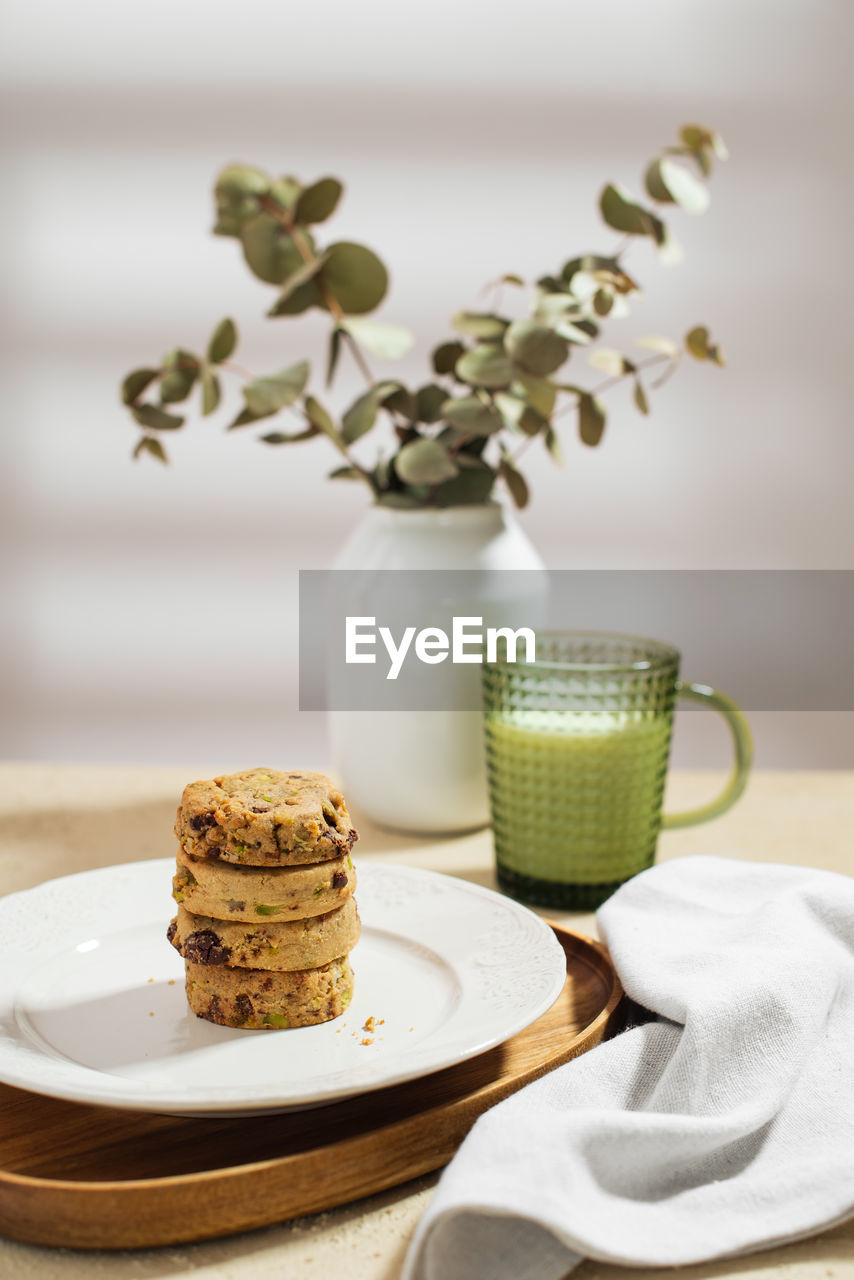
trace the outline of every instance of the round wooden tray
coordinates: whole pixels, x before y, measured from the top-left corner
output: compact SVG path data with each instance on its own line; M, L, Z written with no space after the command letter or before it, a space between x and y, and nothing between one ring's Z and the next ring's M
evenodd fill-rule
M567 980L560 997L548 1012L518 1036L476 1058L421 1079L308 1111L242 1119L181 1119L75 1104L0 1085L0 1233L19 1240L43 1245L113 1249L166 1245L227 1235L333 1207L388 1188L446 1165L480 1113L530 1081L598 1044L618 1027L622 990L606 951L592 940L553 925L567 956Z

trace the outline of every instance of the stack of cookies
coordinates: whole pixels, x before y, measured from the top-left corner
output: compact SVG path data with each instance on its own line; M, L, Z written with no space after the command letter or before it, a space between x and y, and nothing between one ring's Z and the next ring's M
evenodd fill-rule
M179 906L166 935L185 960L187 1000L197 1016L222 1025L252 1029L296 1027L320 1023L340 1015L351 1001L353 977L347 954L359 939L360 924L353 893L356 880L350 851L358 838L342 796L328 778L316 773L256 769L191 784L183 792L175 829L179 844L172 894Z

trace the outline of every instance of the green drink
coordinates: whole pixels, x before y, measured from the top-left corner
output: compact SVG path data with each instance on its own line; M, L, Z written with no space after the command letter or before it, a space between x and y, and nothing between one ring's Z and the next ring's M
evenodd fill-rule
M706 686L682 684L678 679L679 654L667 646L633 637L568 633L538 635L536 663L496 663L484 665L485 727L493 830L499 885L515 896L546 906L592 909L621 883L653 863L660 827L705 820L732 804L746 783L751 747L746 723L734 704ZM690 814L664 819L661 813L676 696L712 702L728 719L736 747L736 770L724 795L714 804Z

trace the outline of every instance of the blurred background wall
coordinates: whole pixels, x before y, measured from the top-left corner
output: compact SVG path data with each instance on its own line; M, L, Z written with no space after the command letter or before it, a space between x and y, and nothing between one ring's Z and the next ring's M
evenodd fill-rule
M613 244L594 209L604 179L637 186L643 163L688 120L716 126L733 154L712 180L712 207L704 219L673 218L687 258L677 271L659 267L644 244L630 256L649 293L625 324L626 339L708 322L727 352L727 371L687 365L657 397L649 420L616 395L604 444L593 452L568 439L563 472L530 451L533 503L522 520L551 567L854 568L850 212L852 203L850 54L854 9L846 0L586 0L436 0L226 4L219 0L153 0L131 7L104 0L7 0L0 65L3 131L2 608L3 756L58 760L324 764L323 720L296 711L296 570L327 565L367 502L360 488L322 480L334 461L321 441L278 451L221 430L229 410L170 439L173 466L129 461L135 436L116 400L120 376L179 344L198 350L221 315L234 314L243 333L242 360L263 372L320 349L323 320L263 322L272 291L248 275L235 242L210 237L212 178L225 161L242 160L309 179L331 172L348 183L334 234L373 245L392 268L392 289L380 315L416 331L417 352L389 371L416 378L454 309L477 305L482 284L508 269L533 278L578 250ZM754 717L760 765L853 766L852 715L762 714ZM676 745L680 763L722 763L723 741L687 714ZM335 397L342 405L359 384L348 374Z

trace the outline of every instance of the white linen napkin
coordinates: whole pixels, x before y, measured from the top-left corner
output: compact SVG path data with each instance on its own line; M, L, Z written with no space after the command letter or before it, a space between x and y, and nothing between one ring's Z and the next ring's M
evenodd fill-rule
M658 1016L544 1076L482 1116L446 1170L409 1250L404 1280L558 1280L583 1257L632 1266L677 1265L753 1251L810 1235L854 1214L854 880L831 872L692 856L658 865L622 886L598 912L599 925L627 994Z

